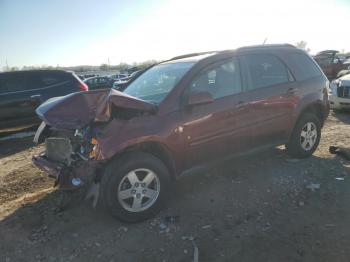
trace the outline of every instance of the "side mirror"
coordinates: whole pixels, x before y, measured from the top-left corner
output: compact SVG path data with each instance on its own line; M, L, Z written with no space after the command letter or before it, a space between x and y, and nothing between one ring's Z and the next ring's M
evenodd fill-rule
M189 94L188 99L188 101L187 105L190 106L196 105L205 104L213 102L213 97L209 92L203 91L193 91Z

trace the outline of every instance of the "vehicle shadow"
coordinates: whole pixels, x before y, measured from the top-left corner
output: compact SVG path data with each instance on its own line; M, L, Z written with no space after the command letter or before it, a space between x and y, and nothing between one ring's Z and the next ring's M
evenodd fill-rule
M76 261L97 261L97 254L102 256L102 261L109 261L118 255L118 261L142 261L144 255L142 249L150 250L148 261L156 261L159 257L159 247L163 248L166 237L160 233L159 224L165 216L178 215L181 219L176 226L180 235L176 235L177 230L169 233L177 236L167 248L168 256L180 256L176 261L185 261L183 252L178 253L178 246L183 246L182 234L196 234L201 250L201 257L208 261L214 261L217 254L211 247L214 238L220 238L223 250L228 250L233 246L241 247L240 240L235 232L243 224L249 227L249 220L259 216L258 212L263 212L272 225L277 218L283 220L275 223L277 228L284 232L289 230L283 227L285 219L294 219L293 228L303 229L310 212L315 212L313 207L296 216L293 203L287 196L297 188L301 192L305 189L305 184L315 180L323 186L326 179L335 180L329 175L342 172L343 166L340 158L327 159L315 156L299 161L289 161L283 149L277 148L258 155L237 158L203 172L181 178L175 185L174 191L167 204L168 208L163 210L155 219L136 224L125 224L114 219L100 207L94 209L86 202L72 199L68 208L63 210L60 206L61 192L56 190L33 202L22 206L0 221L0 253L14 261L20 260L19 257L33 257L40 253L44 261L51 256L64 261L73 254L78 253ZM257 224L252 225L250 230L258 237L244 239L245 244L242 248L247 255L257 244L260 249L266 241L276 245L279 237L283 237L285 233L279 233L270 238L262 231L257 230ZM303 198L303 203L314 203L306 197L317 199L320 195L308 193L298 195ZM203 230L200 225L215 225L216 230ZM322 199L323 205L332 204L334 199L327 195L328 199ZM234 219L229 220L226 216L234 211ZM256 202L256 198L269 204L265 206ZM313 225L317 228L319 222L315 220ZM240 205L232 206L236 200ZM276 217L276 207L279 213ZM251 258L246 261L255 261ZM18 254L17 249L22 251Z
M34 146L33 139L35 132L37 128L36 127L33 127L19 131L5 132L0 133L0 158L15 154L19 152Z
M338 111L333 111L333 113L332 113L334 117L343 122L347 124L350 124L350 110L336 110Z
M31 147L35 146L35 144L33 142L33 136L19 139L11 139L3 141L0 141L0 158L1 158L15 154L20 152Z

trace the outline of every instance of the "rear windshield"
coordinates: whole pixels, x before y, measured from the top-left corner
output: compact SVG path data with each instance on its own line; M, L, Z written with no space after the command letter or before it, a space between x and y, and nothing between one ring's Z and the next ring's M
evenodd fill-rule
M175 86L188 70L193 66L194 62L180 62L176 63L172 63L160 64L153 67L146 71L133 81L123 92L127 94L156 104L159 104Z

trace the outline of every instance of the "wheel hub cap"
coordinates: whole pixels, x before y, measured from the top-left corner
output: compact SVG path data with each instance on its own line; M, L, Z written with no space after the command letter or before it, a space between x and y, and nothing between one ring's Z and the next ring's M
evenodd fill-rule
M139 212L147 209L153 205L156 201L159 195L160 189L160 182L158 176L152 171L148 169L137 169L132 171L131 171L126 175L124 176L119 185L118 190L118 199L119 203L123 206L123 208L131 212Z
M312 122L307 122L302 129L300 139L301 147L305 150L307 151L312 149L316 142L317 138L317 130L316 125Z

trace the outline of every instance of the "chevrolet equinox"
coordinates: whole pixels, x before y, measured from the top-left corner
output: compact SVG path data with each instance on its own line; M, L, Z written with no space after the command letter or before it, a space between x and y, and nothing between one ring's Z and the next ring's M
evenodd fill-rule
M294 158L305 158L313 154L319 144L322 126L329 112L328 93L329 82L316 63L306 52L287 44L245 47L234 50L219 51L193 54L176 57L152 66L130 82L122 92L115 90L97 90L76 93L50 99L35 110L43 121L35 137L36 142L45 141L46 147L45 152L33 158L33 163L54 178L56 185L65 190L84 189L94 195L114 217L127 222L137 222L154 216L167 198L170 182L181 175L218 160L264 148L285 145L287 153Z

